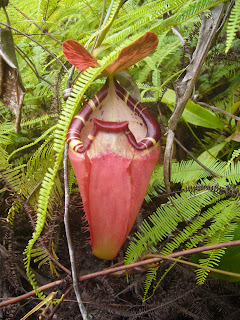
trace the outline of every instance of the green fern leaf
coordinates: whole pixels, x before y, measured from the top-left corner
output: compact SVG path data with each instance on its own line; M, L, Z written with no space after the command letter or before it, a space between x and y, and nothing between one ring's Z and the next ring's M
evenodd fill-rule
M102 42L106 34L113 22L122 4L122 0L112 0L110 4L109 9L104 20L102 25L101 28L90 37L87 43L91 43L92 39L100 34L97 44L98 47Z
M38 11L39 15L39 20L47 21L52 12L57 8L57 0L40 0L39 3Z
M130 26L125 28L122 32L115 34L105 39L106 45L110 44L112 45L117 43L128 37L133 33L133 32L138 31L138 33L135 37L135 39L139 38L141 36L145 33L145 29L140 32L138 30L139 30L146 25L151 23L156 19L163 15L165 13L166 13L180 5L187 2L186 0L179 0L177 1L170 1L166 6L166 3L157 1L155 3L154 1L155 9L152 8L153 12L147 15L146 14L146 10L144 14L143 13L144 11L140 14L144 15L139 19L139 15L137 13L136 16L136 20L130 24ZM169 26L170 30L172 26Z
M152 283L156 278L156 276L154 272L149 270L146 276L145 286L144 291L144 295L143 302L144 302L149 299L153 296L156 290L160 284L161 282L165 277L171 270L174 266L175 266L176 262L174 262L166 269L161 277L155 286L154 286L152 294L147 298L147 295L149 291L150 287ZM158 271L159 268L153 268L157 271Z
M144 283L144 297L143 302L145 302L147 300L146 297L152 284L152 282L156 280L156 278L158 271L159 268L157 267L152 268L148 269L146 277Z
M199 0L195 1L190 1L173 15L167 19L162 21L158 22L151 27L151 31L161 33L168 30L173 27L190 19L196 15L221 3L227 1L225 0Z
M240 25L240 0L236 0L233 9L232 9L227 28L227 34L226 47L225 52L227 53L229 50L231 46L237 31Z

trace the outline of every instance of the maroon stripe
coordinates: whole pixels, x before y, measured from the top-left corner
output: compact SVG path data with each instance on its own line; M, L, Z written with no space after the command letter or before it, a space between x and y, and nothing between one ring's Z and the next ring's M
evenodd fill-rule
M93 121L96 126L98 130L102 130L108 132L120 132L126 130L124 129L128 129L128 121L118 122L114 122L104 121L97 119L93 118Z
M151 112L146 108L139 102L137 101L129 94L129 96L127 102L128 107L133 111L139 116L140 116L147 128L147 137L151 137L152 138L157 142L159 141L161 134L160 128L158 123L156 119L152 116ZM132 146L138 150L143 150L147 148L149 148L153 146L153 142L147 139L144 139L137 143L132 133L131 134L127 134L128 139ZM118 84L116 80L115 81L116 94L124 101L127 93L127 91Z
M137 143L136 139L132 133L129 129L128 125L128 121L118 122L111 122L103 121L93 118L93 127L90 134L94 137L96 136L98 130L102 130L108 132L119 132L124 131L127 136L129 142L135 149L139 150L143 150L151 147L154 145L152 141L146 138ZM151 137L157 142L160 138L161 134L158 122L157 122L148 109L143 107L141 103L136 101L130 94L127 101L128 107L133 111L139 116L140 116L147 128L147 137ZM104 86L93 99L92 99L82 108L78 114L79 117L82 117L85 122L88 120L93 111L90 103L93 103L97 108L98 106L108 94L109 82L108 79ZM84 122L80 119L75 117L72 121L70 128L67 135L68 143L71 141L76 140L80 143L80 139L77 139L76 136L80 136L80 132L84 126ZM115 85L116 93L124 102L127 93L115 80ZM82 147L77 149L75 152L82 153L90 147L92 140L87 137Z
M70 141L69 139L73 138L76 139L76 135L80 135L81 131L84 126L85 125L81 119L75 117L72 121L69 129L67 135L67 140ZM103 87L97 94L94 98L91 99L91 100L97 108L100 102L101 103L108 94L109 83L108 79ZM89 101L80 111L77 115L78 116L82 117L85 122L88 120L93 111ZM84 143L83 147L78 149L77 152L80 153L84 152L90 145L92 141L91 139L87 138L85 142ZM96 134L95 130L94 128L92 135L95 136ZM76 132L77 130L78 134Z

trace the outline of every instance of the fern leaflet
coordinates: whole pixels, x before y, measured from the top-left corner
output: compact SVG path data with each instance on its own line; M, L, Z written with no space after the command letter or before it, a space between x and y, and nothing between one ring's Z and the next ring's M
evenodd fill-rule
M227 34L226 47L225 52L227 53L229 50L231 46L234 39L236 33L240 25L240 0L236 0L230 16L227 28Z

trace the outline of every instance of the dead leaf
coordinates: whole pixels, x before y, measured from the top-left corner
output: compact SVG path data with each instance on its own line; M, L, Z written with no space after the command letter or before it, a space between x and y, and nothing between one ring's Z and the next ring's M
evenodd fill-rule
M235 132L232 136L232 140L237 141L235 142L240 142L240 132Z
M21 114L21 110L24 97L25 91L18 68L18 64L17 62L12 34L10 29L4 29L0 28L0 100L6 107L10 108L12 112L16 115L15 130L18 132L20 128Z

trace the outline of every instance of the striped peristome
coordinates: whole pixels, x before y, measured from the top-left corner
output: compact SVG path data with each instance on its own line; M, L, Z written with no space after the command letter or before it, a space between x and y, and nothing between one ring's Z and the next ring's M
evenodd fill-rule
M116 80L115 81L116 94L128 105L128 107L142 119L144 123L147 128L147 136L142 140L138 143L136 142L135 138L130 130L126 131L125 132L131 145L137 150L142 150L150 148L155 145L159 141L161 134L158 122L156 120L152 115L148 109L142 105L140 101L136 101L129 93L118 84Z
M89 118L92 113L108 94L108 81L107 81L103 88L98 92L96 96L89 101L88 102L80 111L74 118L71 123L69 130L68 130L66 142L68 143L70 148L74 151L79 153L83 153L84 151L88 149L95 136L97 132L96 127L94 126L91 132L88 136L83 145L83 143L80 138L80 134L86 122Z
M92 113L107 96L109 87L109 82L108 79L103 87L83 108L74 118L68 131L67 138L67 142L72 150L78 153L82 153L89 148L96 135L99 130L109 132L119 132L123 131L126 135L129 142L136 150L143 150L148 149L156 145L159 140L161 135L159 125L148 109L143 106L140 101L136 101L125 89L120 86L116 80L114 80L115 90L118 97L125 102L128 107L142 119L147 129L147 136L139 142L137 142L128 125L129 125L128 121L115 122L105 121L93 118L93 127L90 133L87 137L84 143L81 141L80 136L81 131Z

